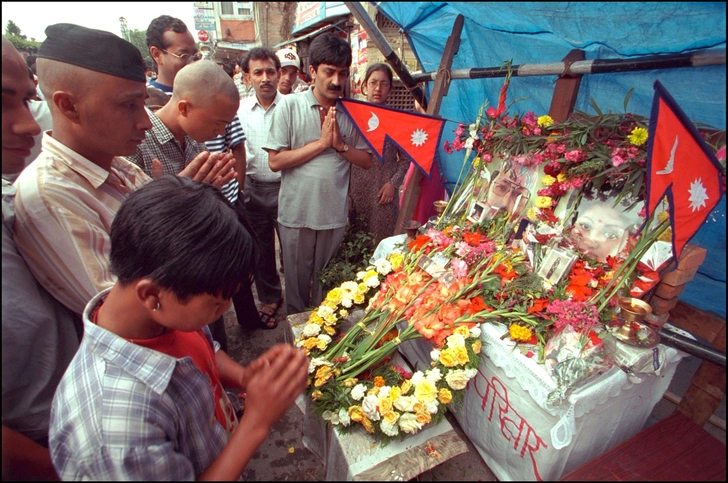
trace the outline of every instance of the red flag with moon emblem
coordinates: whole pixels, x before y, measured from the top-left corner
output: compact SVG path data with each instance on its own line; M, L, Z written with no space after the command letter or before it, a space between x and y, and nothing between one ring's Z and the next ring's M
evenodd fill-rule
M397 146L429 177L445 121L443 119L417 113L413 113L352 99L338 99L340 104L356 126L360 133L379 158L383 159L384 146L386 142L392 142Z
M683 248L698 230L724 193L720 177L723 171L715 155L703 139L693 124L660 82L656 81L653 86L655 90L649 127L647 166L647 215L652 214L664 196L668 197L673 238L672 242L674 258L678 259Z

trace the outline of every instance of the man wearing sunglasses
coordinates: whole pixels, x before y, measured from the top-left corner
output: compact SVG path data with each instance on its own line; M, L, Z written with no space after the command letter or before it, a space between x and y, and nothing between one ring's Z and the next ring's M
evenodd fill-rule
M491 218L495 216L500 212L505 211L512 215L512 219L518 217L523 211L528 204L530 197L529 187L531 183L529 181L530 176L528 170L519 170L519 166L515 165L507 165L500 170L495 172L488 190L486 200L486 206L489 210L484 217Z
M146 39L150 54L157 65L158 76L156 80L150 81L149 85L160 89L165 92L170 93L177 73L191 61L198 60L201 56L197 49L194 39L184 23L180 20L167 15L163 15L153 20L148 27Z

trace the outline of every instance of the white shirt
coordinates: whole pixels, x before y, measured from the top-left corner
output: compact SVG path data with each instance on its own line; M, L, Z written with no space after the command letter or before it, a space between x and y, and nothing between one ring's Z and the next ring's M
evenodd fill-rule
M277 104L284 98L278 91L275 98L267 110L259 103L256 95L243 99L240 104L238 115L244 132L246 136L245 144L246 156L246 175L259 182L279 182L281 178L281 173L271 171L268 161L268 153L262 149L264 145L271 126L272 113Z

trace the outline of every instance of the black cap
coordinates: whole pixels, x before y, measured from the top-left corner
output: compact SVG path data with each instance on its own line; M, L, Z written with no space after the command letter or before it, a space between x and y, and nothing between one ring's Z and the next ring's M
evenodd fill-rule
M37 54L37 58L45 58L74 65L94 71L112 75L135 81L146 83L145 64L140 52L133 44L107 31L91 29L69 23L62 23L46 27L46 39L40 46Z

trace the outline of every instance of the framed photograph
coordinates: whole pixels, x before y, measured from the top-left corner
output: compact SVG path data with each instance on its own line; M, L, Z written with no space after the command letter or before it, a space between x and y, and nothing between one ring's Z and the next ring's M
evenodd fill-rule
M494 161L493 172L487 186L481 192L478 200L487 207L486 218L493 218L500 212L510 213L512 221L525 214L535 198L534 192L537 184L539 167L520 163L514 158L508 156L504 159L500 159L498 164Z
M470 212L467 217L467 221L468 220L474 223L479 223L484 220L489 209L486 205L480 202L476 201L473 205Z
M554 247L548 249L538 270L537 274L554 286L558 283L570 269L572 265L577 258L577 254L569 250Z

